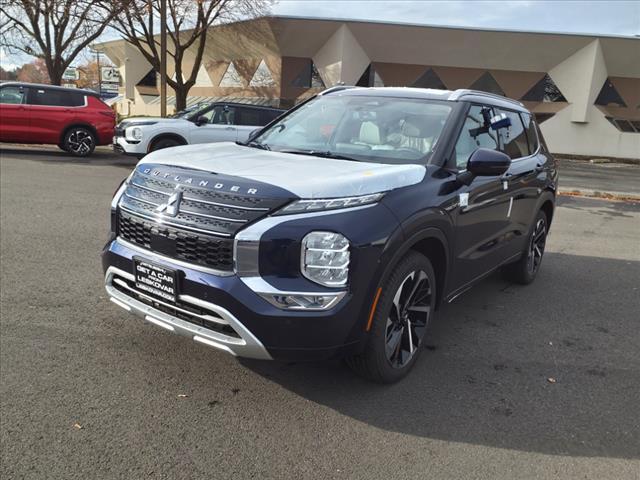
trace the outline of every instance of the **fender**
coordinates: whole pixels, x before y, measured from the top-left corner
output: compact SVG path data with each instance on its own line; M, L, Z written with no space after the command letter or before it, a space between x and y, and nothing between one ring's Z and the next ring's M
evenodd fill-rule
M165 137L174 139L183 143L183 145L188 145L188 143L186 139L182 136L175 133L163 132L156 135L148 142L147 147L147 154L149 151L149 149L154 142L161 138Z
M370 288L372 292L376 291L378 285L382 284L400 260L405 256L407 252L423 240L432 239L436 240L441 244L444 251L444 267L439 276L440 284L437 289L437 306L441 301L445 293L451 265L451 253L453 225L449 216L441 209L429 208L416 213L404 221L399 226L388 239L383 249L379 262L379 267Z

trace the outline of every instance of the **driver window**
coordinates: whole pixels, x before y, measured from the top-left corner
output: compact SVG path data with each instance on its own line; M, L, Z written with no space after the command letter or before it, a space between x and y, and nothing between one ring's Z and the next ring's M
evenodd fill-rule
M473 105L468 112L459 138L455 147L455 153L456 165L458 169L465 169L470 156L476 149L480 147L498 150L498 142L497 133L489 128L485 121L485 117L489 118L494 115L492 108ZM483 108L488 111L483 114Z

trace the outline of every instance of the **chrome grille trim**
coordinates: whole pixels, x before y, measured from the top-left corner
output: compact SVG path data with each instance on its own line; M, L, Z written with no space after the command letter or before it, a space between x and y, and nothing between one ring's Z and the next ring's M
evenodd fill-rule
M231 234L222 232L218 232L210 230L200 229L182 224L178 223L171 222L166 220L167 217L149 216L137 211L131 209L121 204L118 206L123 210L132 215L141 217L148 220L158 223L160 225L167 225L176 228L210 235L214 235L226 237L231 237Z
M188 210L180 209L181 214L182 213L194 215L218 220L231 222L236 223L247 223L248 220L244 219L236 219L216 216L192 211Z

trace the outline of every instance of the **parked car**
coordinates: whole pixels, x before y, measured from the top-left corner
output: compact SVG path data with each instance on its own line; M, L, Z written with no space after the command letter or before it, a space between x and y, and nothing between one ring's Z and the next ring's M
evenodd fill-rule
M208 102L197 104L168 118L158 118L142 117L126 119L117 126L113 143L115 151L139 157L153 151L165 148L189 144L221 142L228 141L245 141L252 131L271 122L282 114L284 110L268 107L226 102Z
M114 196L111 211L111 233L102 255L107 294L115 304L165 329L235 355L263 359L312 360L343 356L358 373L382 383L400 380L415 363L428 336L429 325L442 302L450 302L497 268L515 282L532 283L541 267L546 237L553 219L558 177L557 164L548 150L532 114L520 103L500 96L469 90L447 91L405 88L359 88L335 87L307 101L252 136L246 144L193 145L150 154L142 160Z
M54 144L73 155L81 157L90 155L97 145L109 145L112 139L115 123L115 112L101 100L96 92L86 90L48 85L14 82L0 83L0 141L4 142L34 144Z

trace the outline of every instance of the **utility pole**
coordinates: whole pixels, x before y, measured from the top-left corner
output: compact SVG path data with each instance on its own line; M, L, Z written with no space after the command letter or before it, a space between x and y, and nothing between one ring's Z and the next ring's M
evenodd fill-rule
M98 91L100 98L102 98L101 79L100 55L100 51L97 50L95 51L96 55L97 68L98 80Z
M160 0L160 19L161 23L160 54L160 93L161 113L161 117L167 117L167 80L166 76L167 60L167 43L166 20L166 0Z

